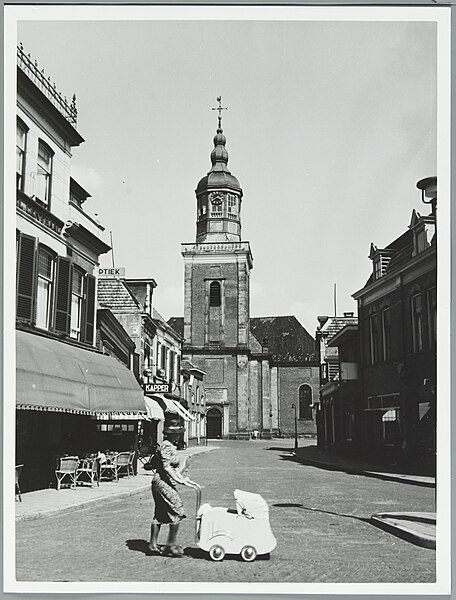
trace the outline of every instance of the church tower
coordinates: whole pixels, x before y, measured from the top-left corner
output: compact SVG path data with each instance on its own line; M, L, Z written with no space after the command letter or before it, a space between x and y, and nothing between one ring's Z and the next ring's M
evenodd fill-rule
M211 169L199 182L196 189L196 238L195 243L181 245L184 259L184 356L206 373L206 385L207 425L209 437L245 437L250 426L249 399L249 317L250 272L253 267L253 259L249 243L241 239L241 209L243 193L239 183L228 168L228 153L226 149L226 139L222 127L222 104L219 96L218 125L211 154Z

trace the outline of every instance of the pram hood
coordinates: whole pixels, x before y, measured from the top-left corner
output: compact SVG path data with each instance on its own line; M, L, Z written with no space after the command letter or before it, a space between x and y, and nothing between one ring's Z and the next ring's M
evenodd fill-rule
M236 489L234 492L234 496L236 501L236 506L238 514L257 519L269 520L269 511L268 504L261 495Z

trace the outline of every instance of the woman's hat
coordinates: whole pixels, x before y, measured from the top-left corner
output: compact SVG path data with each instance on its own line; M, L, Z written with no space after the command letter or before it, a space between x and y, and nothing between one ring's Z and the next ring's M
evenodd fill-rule
M163 429L163 434L179 434L183 433L185 429L184 427L180 425L178 421L170 421L167 426Z

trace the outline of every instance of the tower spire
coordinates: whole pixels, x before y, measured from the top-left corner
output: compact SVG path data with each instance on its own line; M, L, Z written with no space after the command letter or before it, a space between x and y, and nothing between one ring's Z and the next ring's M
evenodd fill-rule
M212 110L216 110L219 112L218 119L218 129L221 130L222 115L222 111L228 109L228 107L222 107L222 97L218 95L217 100L220 106L216 107L212 107Z

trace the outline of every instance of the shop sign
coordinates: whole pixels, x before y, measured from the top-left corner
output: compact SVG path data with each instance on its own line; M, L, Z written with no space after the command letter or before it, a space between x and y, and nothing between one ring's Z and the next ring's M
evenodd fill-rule
M145 394L150 393L170 393L172 392L172 388L171 384L165 383L147 383L143 384L143 390Z
M125 276L125 269L124 267L120 267L118 268L98 268L98 277L103 278L121 277L124 278Z

